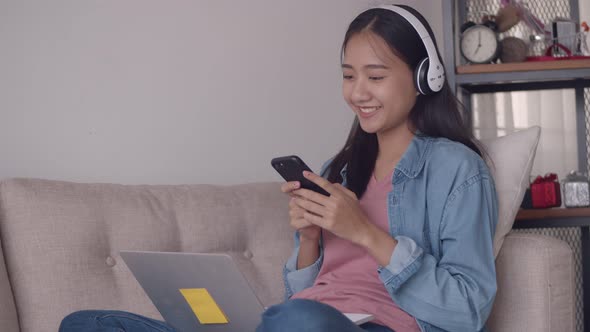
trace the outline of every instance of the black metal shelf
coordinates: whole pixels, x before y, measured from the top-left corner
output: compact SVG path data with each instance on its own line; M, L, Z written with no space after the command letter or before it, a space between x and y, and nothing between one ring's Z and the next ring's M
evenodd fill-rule
M583 83L579 81L590 81L590 67L587 68L548 70L520 71L506 72L491 72L483 73L461 74L455 74L455 83L460 86L478 84L499 84L525 82L549 82L572 81L578 81L578 83Z

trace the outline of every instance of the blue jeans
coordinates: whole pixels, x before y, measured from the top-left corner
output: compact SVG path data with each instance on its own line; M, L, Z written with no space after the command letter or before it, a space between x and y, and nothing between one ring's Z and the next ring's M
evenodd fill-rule
M86 311L77 311L67 316L63 319L59 328L59 332L73 332L75 331L92 332L175 332L175 329L163 322L127 312L119 311L88 310Z
M373 323L365 323L359 327L353 323L341 313L332 307L315 301L298 299L287 301L281 304L270 307L263 313L261 322L255 332L322 332L326 331L353 332L395 332L389 328ZM60 326L59 332L158 332L175 332L174 328L163 322L134 314L120 311L108 311L92 310L75 312L65 317Z
M345 316L341 312L330 306L316 301L300 299L293 299L268 308L263 314L261 323L255 332L323 332L331 331L346 332L395 332L384 326L372 323L365 323L359 327L353 323Z

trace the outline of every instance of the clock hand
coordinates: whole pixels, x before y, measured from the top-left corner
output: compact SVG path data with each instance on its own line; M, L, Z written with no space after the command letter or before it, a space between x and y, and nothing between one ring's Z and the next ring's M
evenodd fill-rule
M481 31L479 31L478 34L478 47L482 46L481 45Z

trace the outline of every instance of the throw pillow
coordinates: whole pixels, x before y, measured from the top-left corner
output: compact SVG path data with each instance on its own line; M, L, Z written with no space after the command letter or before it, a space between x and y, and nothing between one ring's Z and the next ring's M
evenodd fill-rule
M505 237L511 230L517 213L519 209L526 190L530 183L530 174L540 136L541 128L536 126L501 137L482 141L483 145L492 161L488 163L495 182L499 207L498 222L494 239L494 251L495 257L497 257Z

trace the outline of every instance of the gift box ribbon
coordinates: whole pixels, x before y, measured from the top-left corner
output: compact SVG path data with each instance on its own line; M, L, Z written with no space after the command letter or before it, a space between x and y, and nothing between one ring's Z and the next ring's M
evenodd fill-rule
M537 184L549 182L553 182L557 180L557 176L555 173L551 173L541 177L543 176L537 176L533 183L533 184Z

